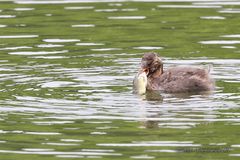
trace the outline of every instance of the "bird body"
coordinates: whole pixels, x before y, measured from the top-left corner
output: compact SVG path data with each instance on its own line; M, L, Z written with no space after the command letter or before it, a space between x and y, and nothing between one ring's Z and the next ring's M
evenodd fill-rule
M195 92L210 91L214 89L215 87L214 81L209 74L209 70L201 68L189 66L180 66L174 67L167 69L163 69L163 64L160 57L155 53L151 52L149 53L145 53L142 59L141 63L141 67L134 81L134 85L138 90L139 93L142 94L149 90L158 90L162 92L171 93L178 93Z
M169 93L192 92L197 92L213 90L214 88L214 83L213 79L210 78L208 71L202 68L193 67L187 66L182 66L180 67L173 67L169 69L167 69L158 77L148 77L148 81L147 90L158 90Z

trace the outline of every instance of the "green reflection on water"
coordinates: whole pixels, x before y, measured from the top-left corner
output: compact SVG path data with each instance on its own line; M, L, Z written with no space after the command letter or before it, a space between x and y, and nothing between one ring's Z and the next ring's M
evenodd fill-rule
M2 159L69 159L61 156L72 156L76 158L130 159L138 156L147 158L166 159L238 159L228 154L239 154L240 150L232 145L239 145L239 91L240 87L239 78L239 62L232 66L219 66L218 62L214 65L226 72L223 79L235 74L234 83L217 78L218 94L231 94L222 98L212 100L204 99L191 103L191 98L177 98L176 106L183 100L183 114L177 109L167 110L167 105L174 105L174 100L168 102L165 97L151 95L144 100L131 94L131 81L137 69L140 58L145 51L134 47L162 47L163 49L156 50L161 56L176 60L187 59L197 59L205 57L212 60L217 59L239 59L239 44L233 44L234 49L220 48L229 45L211 44L207 45L199 43L200 41L221 40L239 40L235 38L224 38L219 36L239 34L239 14L229 14L219 13L216 8L204 9L180 9L160 8L156 6L166 3L141 3L126 2L119 6L113 7L106 3L90 3L46 5L20 4L15 4L11 2L0 2L0 15L16 15L16 18L0 18L0 24L8 26L0 29L0 36L19 35L39 35L34 38L0 38L1 69L0 124L0 154ZM197 123L184 129L178 124L180 128L161 127L163 123L172 122L172 120L149 120L145 121L141 114L133 112L130 108L143 106L150 109L159 107L156 112L160 112L162 107L165 112L157 114L155 118L169 117L174 119L184 118ZM38 48L39 44L49 44L43 39L78 39L85 43L103 43L103 46L77 46L78 42L50 43L63 45L63 47L49 48ZM151 146L153 142L166 142L169 141L177 141L174 143L188 142L202 146ZM14 52L35 52L44 51L49 52L67 50L67 53L40 55L16 55L7 53ZM210 111L192 110L185 109L184 107L192 107L205 101L209 102ZM146 19L136 20L130 20L108 19L117 16L146 16ZM213 122L206 120L200 116L212 113L217 119L224 119L219 122ZM93 6L93 9L73 10L63 8L75 6ZM209 20L199 18L206 16L224 16L225 20ZM118 8L117 12L96 12L95 9ZM101 156L97 150L86 153L86 149L92 149L109 150L100 152L113 154ZM150 146L123 146L139 142L150 144ZM22 7L35 9L30 11L16 11L12 9ZM25 150L25 149L54 149L49 151L37 152ZM71 27L79 24L93 24L93 27ZM6 48L25 46L32 48L12 50ZM133 11L121 11L125 8L138 8ZM106 116L106 120L102 118L91 118L91 116ZM122 117L129 117L130 112L134 118L127 120ZM118 49L100 51L103 48L116 48ZM109 146L105 144L116 144L121 146ZM109 116L117 116L110 121ZM119 58L126 64L118 62ZM214 107L221 108L215 112ZM233 7L237 6L224 6L224 8ZM189 5L191 3L180 3L185 5ZM219 106L214 103L220 101ZM221 70L216 73L218 77ZM167 3L175 5L179 3ZM76 116L76 120L70 118ZM141 119L132 120L136 117ZM186 122L180 119L179 122ZM67 84L62 82L72 82Z

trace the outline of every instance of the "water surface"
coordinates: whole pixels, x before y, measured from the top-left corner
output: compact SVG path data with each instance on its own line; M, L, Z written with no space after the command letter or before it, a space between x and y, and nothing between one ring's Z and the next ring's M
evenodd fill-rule
M1 159L9 160L24 159L28 160L37 159L152 159L238 159L240 155L240 141L239 137L240 113L239 105L240 93L240 57L239 2L235 1L219 0L202 1L188 0L179 1L175 0L149 2L109 1L101 3L94 1L87 3L82 0L76 1L57 1L17 0L13 1L0 2L0 81L1 85L0 108L0 153ZM178 65L200 66L206 68L210 67L211 73L216 82L216 90L209 94L167 94L156 92L150 92L141 96L132 93L132 80L139 67L143 52L156 51L162 56L166 68Z

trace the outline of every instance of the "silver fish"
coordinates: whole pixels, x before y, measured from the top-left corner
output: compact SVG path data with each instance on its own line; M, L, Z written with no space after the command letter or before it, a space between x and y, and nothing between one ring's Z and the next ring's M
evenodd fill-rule
M147 81L147 76L146 72L139 71L135 77L133 81L133 84L134 92L141 95L141 94L145 94L146 93Z

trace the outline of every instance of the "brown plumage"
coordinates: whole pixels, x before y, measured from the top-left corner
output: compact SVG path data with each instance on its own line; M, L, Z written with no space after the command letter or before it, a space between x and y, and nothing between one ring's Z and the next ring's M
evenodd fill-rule
M160 58L156 53L150 52L152 53L145 53L142 59L141 64L141 70L146 72L147 74L147 90L158 90L169 93L175 93L194 92L209 91L214 89L214 80L210 77L209 72L208 70L200 68L187 66L177 67L173 67L169 69L164 70L163 68L163 64Z

